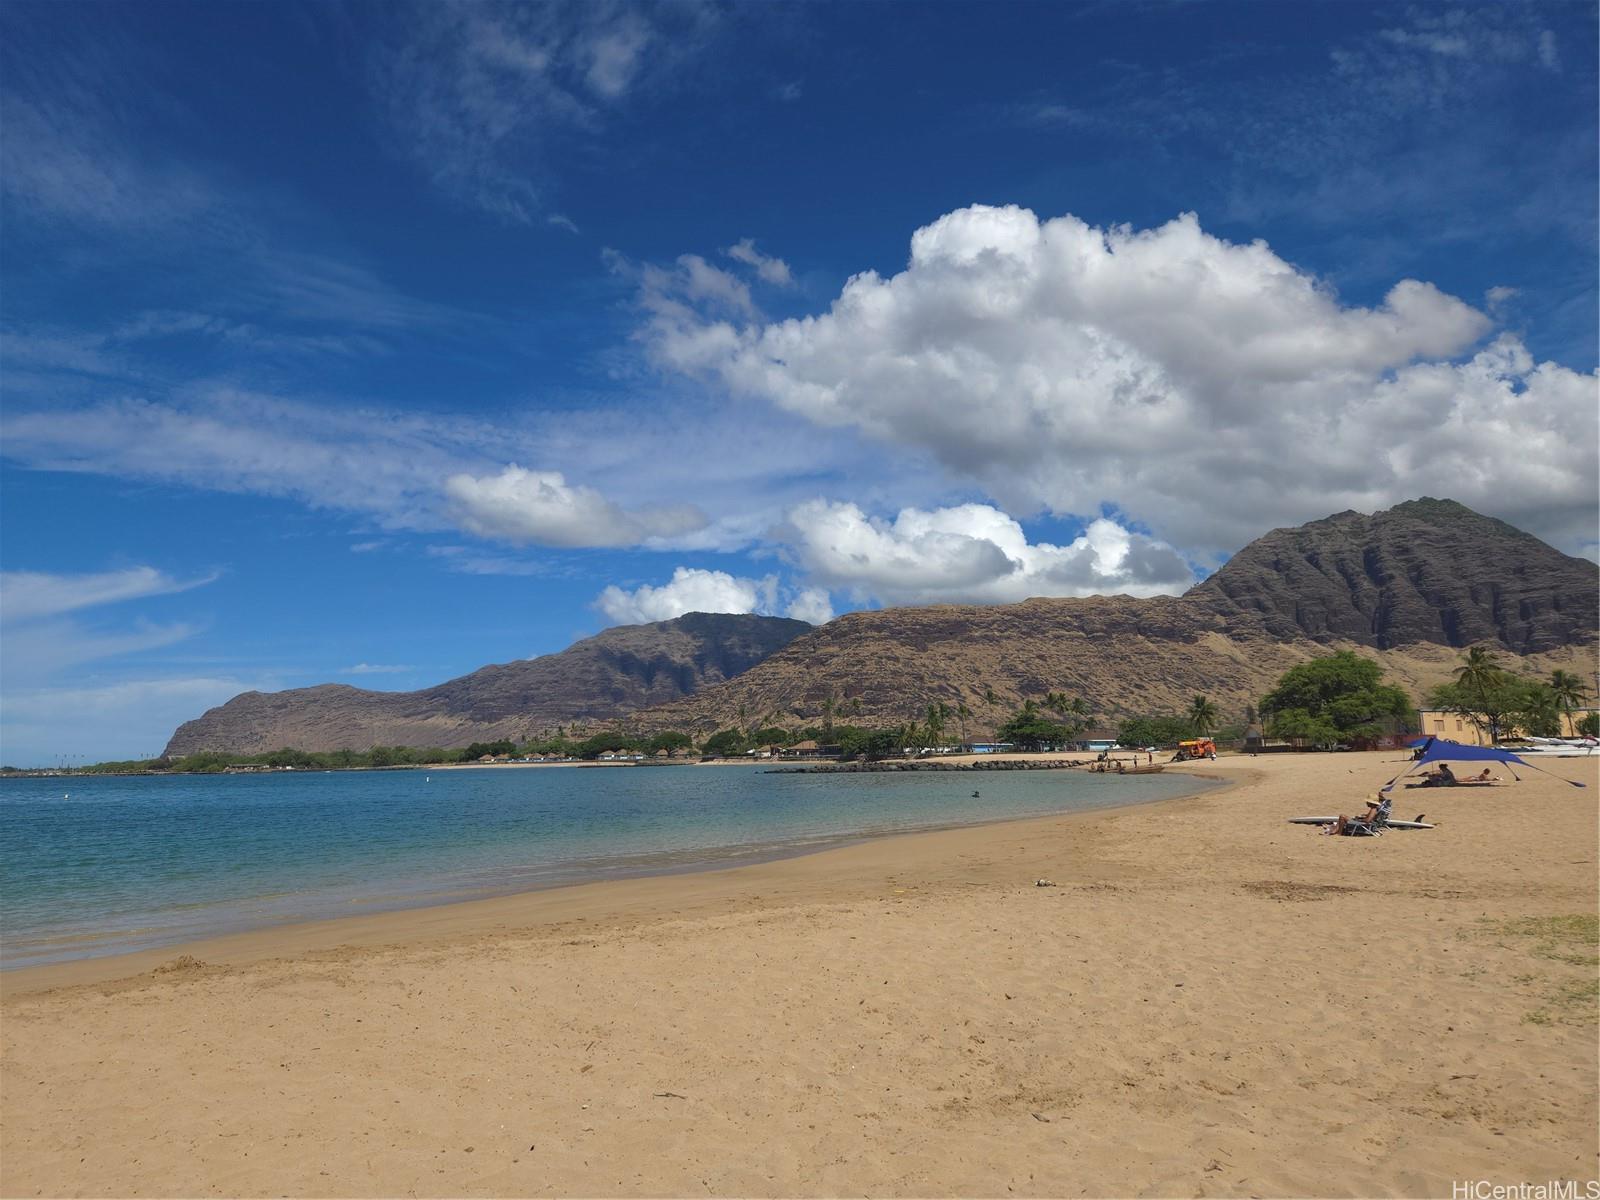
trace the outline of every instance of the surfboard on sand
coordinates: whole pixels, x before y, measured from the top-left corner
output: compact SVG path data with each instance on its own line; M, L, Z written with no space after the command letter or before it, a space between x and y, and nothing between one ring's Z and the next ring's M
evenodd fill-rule
M1383 828L1407 829L1435 829L1435 824L1416 821L1390 819L1384 823ZM1337 820L1337 816L1308 816L1287 819L1289 823L1308 825L1333 825Z

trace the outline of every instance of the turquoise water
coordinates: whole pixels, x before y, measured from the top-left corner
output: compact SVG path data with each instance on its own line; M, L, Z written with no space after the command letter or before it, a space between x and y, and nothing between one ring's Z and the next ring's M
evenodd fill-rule
M707 868L790 855L875 835L1141 802L1191 793L1204 785L1183 775L1111 776L1059 771L960 773L775 775L751 767L683 767L421 770L141 778L75 777L13 779L0 782L0 968L131 951L277 924L517 892L579 881Z

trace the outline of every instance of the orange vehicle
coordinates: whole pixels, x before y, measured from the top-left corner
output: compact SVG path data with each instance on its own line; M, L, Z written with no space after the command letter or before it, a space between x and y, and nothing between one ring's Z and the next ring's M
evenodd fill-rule
M1209 738L1199 738L1179 742L1174 761L1207 758L1214 760L1216 756L1216 746L1214 740Z

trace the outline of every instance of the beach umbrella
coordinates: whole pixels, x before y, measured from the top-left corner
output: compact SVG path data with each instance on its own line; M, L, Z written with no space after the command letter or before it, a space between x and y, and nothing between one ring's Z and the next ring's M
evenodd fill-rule
M1498 748L1463 744L1443 739L1435 738L1430 741L1422 754L1402 773L1389 781L1381 790L1387 792L1401 779L1425 764L1437 761L1466 762L1499 762L1507 765L1509 771L1513 764L1548 774L1511 751ZM1579 781L1561 780L1575 787L1582 788L1587 786ZM1520 778L1511 769L1512 778Z

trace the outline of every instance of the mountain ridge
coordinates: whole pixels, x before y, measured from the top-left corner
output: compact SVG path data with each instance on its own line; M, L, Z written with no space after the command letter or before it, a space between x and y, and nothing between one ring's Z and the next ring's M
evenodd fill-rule
M1177 597L1036 598L1005 606L943 605L847 613L820 627L773 617L690 614L672 621L610 629L545 658L491 666L417 693L380 693L337 684L277 693L246 693L178 728L166 752L365 748L375 743L454 747L480 740L525 739L562 725L611 725L705 733L734 724L813 724L827 712L860 723L902 722L941 702L971 711L969 733L993 730L1020 701L1060 690L1083 696L1102 716L1177 711L1201 693L1233 712L1259 698L1288 666L1339 648L1374 657L1415 695L1447 677L1466 645L1489 644L1534 669L1593 669L1600 567L1562 554L1532 535L1452 501L1424 497L1372 514L1348 510L1300 526L1272 529L1243 548L1215 573Z
M1316 655L1346 648L1376 659L1415 696L1447 678L1467 645L1490 643L1539 670L1577 668L1586 678L1593 672L1598 567L1560 552L1525 532L1452 501L1423 497L1371 515L1348 510L1301 526L1273 529L1243 548L1215 573L1179 597L1034 599L1007 606L947 606L851 613L805 635L741 678L629 718L643 729L676 728L698 732L733 724L739 712L773 717L762 723L817 722L827 701L863 723L900 722L918 717L929 702L967 708L978 731L992 732L1021 701L1058 690L1080 695L1102 716L1181 711L1199 693L1235 712L1259 699L1285 669Z
M271 693L246 692L178 727L163 754L173 757L205 750L255 754L287 746L304 750L366 749L373 745L462 747L474 741L522 740L555 725L605 722L738 675L812 627L801 620L751 615L694 613L668 621L608 629L555 654L486 667L432 687L408 692L380 692L335 683Z

